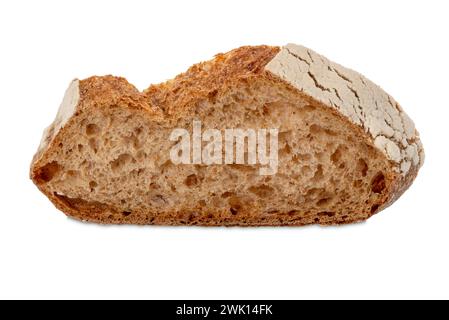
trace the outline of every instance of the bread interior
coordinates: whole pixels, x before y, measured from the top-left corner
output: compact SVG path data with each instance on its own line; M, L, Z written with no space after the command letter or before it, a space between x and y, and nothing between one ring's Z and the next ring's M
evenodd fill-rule
M70 124L67 135L49 157L49 162L39 170L35 179L44 188L69 206L80 211L80 219L123 223L145 223L220 225L265 225L321 223L326 224L350 222L367 218L376 210L388 187L387 170L391 164L348 121L328 108L312 101L289 89L266 80L242 81L219 94L197 102L188 115L167 121L155 122L145 112L119 106L93 109L82 113ZM204 129L217 129L240 128L244 129L279 128L278 149L279 164L275 175L259 175L259 165L231 164L224 165L174 164L170 158L170 151L175 143L168 138L174 127L191 130L194 119L201 120ZM102 208L87 213L91 207Z

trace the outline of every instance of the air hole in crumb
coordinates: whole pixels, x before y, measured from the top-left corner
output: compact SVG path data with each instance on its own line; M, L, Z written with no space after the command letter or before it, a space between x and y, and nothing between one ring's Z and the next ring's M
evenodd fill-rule
M86 127L86 134L89 136L96 135L100 133L100 128L95 124L88 124Z
M356 188L360 188L362 185L363 181L361 180L355 180L353 183L353 187Z
M252 96L254 95L253 92L252 88L248 86L245 86L244 89L246 95L248 96Z
M128 163L132 160L133 160L132 156L128 154L121 154L118 158L112 161L111 160L110 166L111 164L111 168L114 172L119 170L121 169Z
M76 170L68 170L66 173L66 178L77 178L80 174L80 172Z
M206 201L204 200L199 200L198 203L199 206L204 207L207 205Z
M165 205L167 202L167 201L163 195L159 194L158 194L154 196L149 200L153 203L152 204L159 206Z
M321 163L324 159L325 153L323 152L316 152L314 155L316 159L318 159Z
M335 164L337 164L341 158L342 156L342 148L339 146L333 153L330 158L331 158L331 161Z
M268 116L270 112L270 111L267 105L263 105L262 109L262 113L264 116Z
M313 111L316 109L315 106L309 105L307 105L299 109L299 113L305 113Z
M356 168L358 172L360 172L363 177L367 176L368 166L365 160L363 159L359 159L357 163L357 167Z
M373 214L378 210L379 206L379 204L374 204L371 208L371 214Z
M311 174L312 170L308 165L306 165L302 167L301 166L301 170L300 168L302 174L305 176L307 176Z
M135 127L134 131L137 136L139 136L143 131L143 127L141 126L136 128Z
M81 152L83 151L84 146L82 144L78 144L77 147L78 151Z
M88 143L90 148L95 152L93 153L97 153L98 149L98 143L96 139L94 138L90 138Z
M36 180L40 183L44 182L48 182L52 180L56 174L57 174L61 171L62 167L58 162L54 161L53 161L40 168L36 176Z
M123 211L122 214L124 217L129 217L127 216L131 215L132 212L130 211Z
M138 138L136 134L133 133L129 136L125 136L122 138L124 143L128 145L131 145L134 149L138 149L141 147L141 143Z
M89 186L91 190L92 192L97 186L98 185L96 181L91 181L89 182Z
M208 99L211 101L209 102L215 103L217 97L218 91L219 90L214 90L208 93Z
M309 132L313 134L314 135L316 135L322 132L323 132L324 129L320 126L315 124L312 124L309 129Z
M286 131L280 132L279 132L278 136L278 140L282 142L286 142L290 140L290 137L292 133L291 130Z
M312 124L309 129L309 132L314 136L320 135L324 135L335 136L336 134L335 132L329 129L325 128L322 127L316 124Z
M253 186L249 188L248 187L248 191L256 195L260 198L266 198L270 196L273 196L273 193L276 191L271 187L267 185L263 184L258 186Z
M244 100L244 98L242 94L238 93L233 93L235 94L232 94L231 98L232 98L234 102L239 103L243 102Z
M160 188L159 184L158 184L154 182L151 182L153 183L149 183L151 184L149 185L151 189L159 189Z
M331 202L332 198L330 197L328 198L323 198L317 201L316 204L318 206L323 207L327 205Z
M333 212L328 212L324 211L326 212L319 212L318 215L321 216L331 217L335 216L335 213Z
M231 168L231 169L240 171L245 172L251 172L255 171L255 167L251 165L239 164L228 164L227 167ZM247 153L244 154L245 159L245 163L247 160Z
M227 198L235 194L232 192L227 191L225 192L220 196L223 198Z
M184 182L185 185L190 187L193 186L197 185L198 183L198 179L196 175L194 174L190 174L192 175L187 176Z
M232 105L230 104L224 104L222 108L223 113L229 112L229 111L232 107Z
M238 213L238 209L232 207L231 206L230 211L232 215L236 215Z
M237 196L233 196L229 198L228 201L229 204L232 209L237 211L241 209L242 207L242 202L243 202L241 198Z
M145 152L141 150L139 150L136 155L137 160L141 161L142 160L146 158L147 156Z
M325 189L321 188L312 188L308 190L307 191L305 195L305 196L308 200L312 200L317 198L325 193Z
M282 156L287 155L292 153L292 150L289 144L287 143L285 143L285 146L281 149L279 151L279 156Z
M385 182L385 178L383 173L381 172L380 172L376 174L371 183L371 190L375 193L376 193L380 194L385 188L386 187Z
M297 154L298 160L299 161L307 161L311 159L313 157L309 154Z
M165 174L169 169L173 167L173 162L170 160L165 161L163 164L162 163L159 167L161 171L162 174Z
M323 178L323 169L321 164L319 165L318 165L313 177L313 181L318 182L316 181L321 181Z

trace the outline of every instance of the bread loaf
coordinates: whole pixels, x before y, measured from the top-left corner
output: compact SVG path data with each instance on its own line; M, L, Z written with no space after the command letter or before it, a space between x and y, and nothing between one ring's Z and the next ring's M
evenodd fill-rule
M412 121L393 98L365 77L356 72L341 66L302 46L289 44L281 48L268 46L246 46L216 56L213 60L197 64L173 79L140 92L123 78L106 76L75 80L69 86L55 120L45 131L40 146L32 161L30 176L39 189L64 213L77 219L102 223L131 224L257 226L268 225L344 224L364 220L385 208L394 201L410 186L424 160L424 152L417 132Z

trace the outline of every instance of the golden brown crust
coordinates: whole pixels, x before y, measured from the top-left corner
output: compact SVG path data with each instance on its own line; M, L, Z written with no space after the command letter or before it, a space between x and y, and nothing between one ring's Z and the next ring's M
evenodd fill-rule
M190 108L203 99L208 99L225 91L226 88L235 84L239 80L243 80L263 73L263 67L281 50L277 47L265 46L245 46L233 50L225 54L217 54L213 60L199 63L192 66L187 71L164 83L156 85L152 85L143 92L151 104L165 111L168 117L174 117L179 118L184 114L189 112Z
M133 211L133 216L129 216L106 204L87 202L79 199L72 199L51 193L39 179L41 167L49 161L52 151L60 143L64 133L82 112L89 112L89 108L110 108L114 106L142 111L155 121L170 121L189 113L199 101L221 94L240 81L246 81L253 77L263 77L271 81L278 82L283 81L264 71L264 67L279 51L279 47L262 46L252 47L248 46L236 49L224 54L218 54L213 60L196 64L172 80L158 85L152 85L142 93L124 79L110 76L100 77L93 77L80 81L80 98L76 111L67 124L56 133L50 131L43 148L34 156L30 173L30 177L42 192L64 213L77 219L101 223L135 224L198 225L217 225L217 220L207 216L198 216L191 212L172 212L166 213ZM339 220L323 217L319 219L308 217L299 218L273 216L263 220L243 211L237 218L224 211L219 225L262 226L320 224L341 224L357 222L350 217L344 220ZM404 178L393 170L393 163L384 177L386 186L383 198L361 219L363 220L380 211L396 200L410 185L416 176L418 168L414 166ZM359 126L347 121L357 135L374 146L372 140ZM315 104L321 104L312 97L306 96L288 84L282 83L288 88ZM333 110L338 117L345 117Z

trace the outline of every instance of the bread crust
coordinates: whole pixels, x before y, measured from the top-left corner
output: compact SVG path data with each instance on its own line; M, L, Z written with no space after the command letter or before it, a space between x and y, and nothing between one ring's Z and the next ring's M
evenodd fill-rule
M399 164L396 170L405 176L412 165L418 166L422 164L424 157L421 143L413 122L394 99L377 85L362 75L350 69L344 67L305 47L292 44L288 44L268 63L265 69L301 91L319 101L330 108L337 110L353 123L364 129L371 137L375 146L384 153L387 158Z
M223 94L228 89L242 81L249 81L255 77L261 77L268 81L282 85L312 104L328 108L332 113L348 122L357 136L365 141L380 153L382 152L375 144L372 136L364 130L363 126L355 123L337 109L317 98L306 93L265 68L281 51L280 47L264 46L245 46L223 54L217 54L213 60L196 64L172 80L156 85L152 85L141 93L123 78L110 76L94 77L79 81L79 98L73 112L64 121L64 125L60 126L60 119L52 124L44 134L41 146L33 158L30 170L30 177L37 186L54 204L57 208L69 216L80 220L101 223L130 224L196 225L211 226L221 225L230 226L264 226L320 224L344 224L366 219L382 210L396 200L413 182L422 163L412 164L404 175L398 169L398 163L389 159L390 168L386 172L385 178L387 187L383 197L368 215L362 219L347 219L339 221L334 219L321 219L317 221L311 218L285 220L275 216L263 220L250 214L244 221L237 217L230 217L220 220L187 212L134 211L132 216L124 217L113 207L106 204L69 198L52 193L41 179L43 166L47 163L68 129L78 116L94 108L109 108L113 106L128 108L145 115L152 121L169 124L189 114L200 101ZM414 139L420 141L416 131Z

